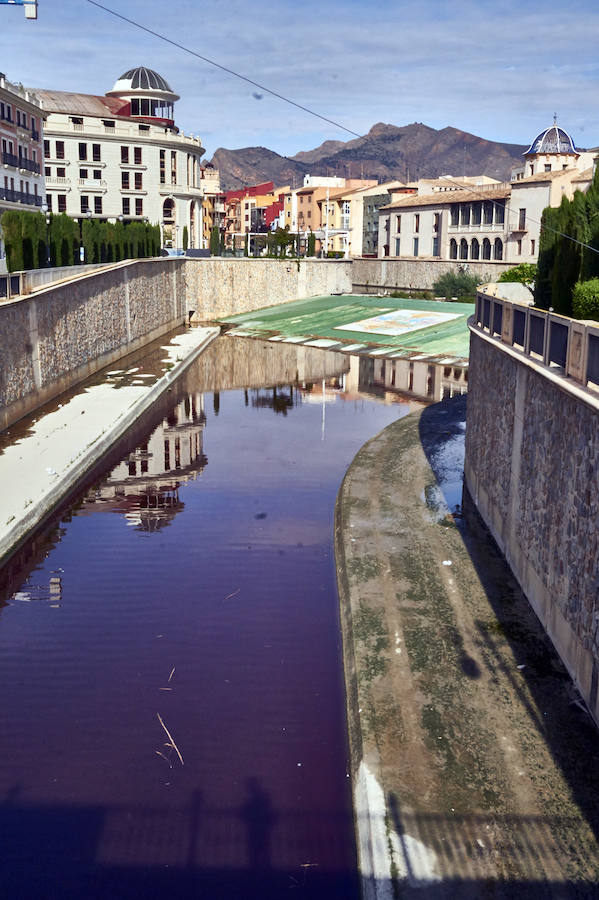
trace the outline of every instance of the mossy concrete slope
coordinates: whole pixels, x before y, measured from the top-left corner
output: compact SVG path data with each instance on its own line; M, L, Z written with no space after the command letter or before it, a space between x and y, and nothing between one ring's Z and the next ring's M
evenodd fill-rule
M596 729L544 632L467 497L461 498L465 398L457 398L408 415L368 442L353 461L338 495L336 515L336 551L344 647L355 816L364 898L407 897L431 898L596 897L599 868L599 759Z

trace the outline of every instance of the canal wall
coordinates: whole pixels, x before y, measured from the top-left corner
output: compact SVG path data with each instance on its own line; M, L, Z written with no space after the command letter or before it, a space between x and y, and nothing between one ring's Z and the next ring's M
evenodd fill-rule
M198 321L208 321L228 314L256 309L306 297L351 291L351 261L285 260L162 258L122 262L99 271L87 272L72 280L50 285L33 294L0 303L0 332L4 339L0 351L0 430L125 355L136 350L193 317Z
M599 393L592 389L599 370L599 325L579 322L494 297L487 292L478 296L476 315L469 321L471 333L465 468L465 483L479 511L579 689L595 721L599 724L599 479Z
M377 294L384 290L388 291L403 290L432 290L434 282L445 273L466 269L469 273L480 277L481 281L490 282L496 281L501 273L513 267L512 264L492 261L450 261L431 259L375 259L355 258L352 264L352 289L354 293Z
M352 260L286 260L239 258L226 259L212 258L208 259L186 259L184 264L188 298L190 303L189 309L196 308L195 319L208 320L276 305L299 299L333 294L352 293Z
M153 259L122 263L101 272L86 273L76 280L49 286L31 295L0 304L0 332L2 336L0 375L0 429L4 429L24 415L128 353L134 351L183 323L187 313L183 269L175 260Z

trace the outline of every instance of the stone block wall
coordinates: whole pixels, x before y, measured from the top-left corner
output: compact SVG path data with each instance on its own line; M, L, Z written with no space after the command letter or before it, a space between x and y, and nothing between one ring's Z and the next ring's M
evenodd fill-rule
M595 720L599 723L599 401L541 365L471 330L465 481L472 498L582 694Z
M160 259L123 263L66 283L49 286L36 293L0 304L0 332L3 338L0 348L0 430L16 420L127 353L133 351L182 323L186 314L182 266L178 260Z
M186 294L190 310L195 308L197 320L206 320L280 304L297 299L339 293L352 293L351 261L305 260L238 259L211 258L207 259L185 259Z
M495 282L502 272L514 266L503 262L485 261L473 262L437 260L433 259L368 259L358 258L353 260L352 269L353 292L376 293L382 289L391 291L405 289L430 290L437 279L447 272L454 271L465 265L470 273L477 275L485 282Z

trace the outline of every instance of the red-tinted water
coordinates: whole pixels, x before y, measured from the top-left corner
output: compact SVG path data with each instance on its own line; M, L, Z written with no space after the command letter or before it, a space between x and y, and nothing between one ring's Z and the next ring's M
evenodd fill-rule
M195 365L173 395L173 407L141 437L102 482L89 489L20 584L12 584L0 617L0 682L3 686L0 767L1 895L17 898L232 898L357 898L358 890L347 752L344 692L332 537L334 501L345 470L362 443L408 409L405 403L386 404L364 393L367 363L360 377L350 372L347 358L328 354L254 344L259 365L247 369L248 390L225 390L244 382L229 337ZM257 371L268 372L271 383L287 378L290 352L297 353L297 370L307 384L311 365L319 372L315 384L257 388Z

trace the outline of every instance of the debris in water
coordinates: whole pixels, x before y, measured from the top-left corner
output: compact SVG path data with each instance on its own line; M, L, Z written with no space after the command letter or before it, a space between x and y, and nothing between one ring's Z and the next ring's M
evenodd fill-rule
M240 592L240 588L237 588L237 589L225 597L224 600L226 600L230 599L235 596Z
M162 727L167 735L169 739L170 743L166 743L165 746L169 747L175 751L182 765L185 765L181 754L172 736L163 721L159 713L157 713L157 717Z
M519 670L523 670L526 667L525 664L521 664L517 666L518 671Z
M441 563L445 566L452 566L452 561L450 560L445 560Z
M173 676L175 672L175 667L173 667L170 674L168 679L168 683L170 683Z

